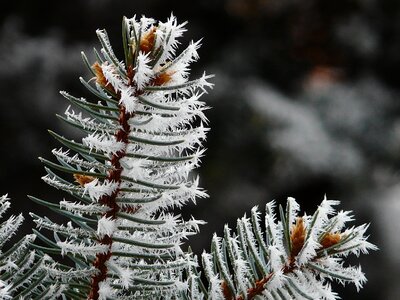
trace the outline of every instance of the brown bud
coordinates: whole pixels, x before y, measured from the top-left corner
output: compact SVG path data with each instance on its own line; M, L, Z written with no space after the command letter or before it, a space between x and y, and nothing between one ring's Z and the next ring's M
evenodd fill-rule
M291 234L290 238L292 247L291 254L292 257L294 257L298 255L298 254L301 250L303 248L306 234L306 229L304 225L303 219L299 217L296 221L296 224L292 226Z
M96 82L101 86L107 89L115 94L116 93L114 88L113 87L107 80L104 75L101 65L96 61L92 66L93 71L95 72L96 78Z
M152 80L152 84L155 86L160 86L169 82L172 78L173 73L169 72L164 72L159 74Z
M224 299L233 299L233 296L229 288L227 283L225 282L227 281L223 281L221 284L221 288L224 296Z
M341 238L341 235L338 233L326 233L320 243L323 249L328 248L340 242Z
M151 28L145 33L141 39L140 44L140 50L145 53L147 53L151 52L153 48L155 43L156 31L156 27L152 26L154 27Z
M92 182L95 178L95 177L85 175L77 174L73 174L73 176L75 180L79 185L83 186L88 183Z

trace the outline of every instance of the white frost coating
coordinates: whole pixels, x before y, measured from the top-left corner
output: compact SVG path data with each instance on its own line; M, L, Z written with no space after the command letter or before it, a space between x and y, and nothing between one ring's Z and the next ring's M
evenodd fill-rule
M378 250L378 247L371 243L367 241L368 236L365 236L367 230L370 224L364 224L347 230L343 234L343 236L348 236L350 235L355 237L346 243L337 248L343 251L342 254L347 255L351 253L356 255L358 257L360 253L367 254L371 251Z
M269 290L273 291L282 287L286 282L286 277L283 273L282 270L277 270L279 271L274 272L271 278L267 283L267 286Z
M207 87L208 88L210 89L213 88L214 84L208 81L210 79L214 77L214 75L206 75L205 71L202 76L196 81L195 82L194 87L197 87L201 89L204 93L208 93Z
M328 200L326 196L327 195L325 195L323 200L320 206L320 209L327 215L331 215L335 213L335 208L334 210L333 206L336 206L340 204L340 201L336 200Z
M131 36L135 36L139 35L140 28L140 24L136 19L136 15L135 15L131 18L125 18L125 23Z
M0 272L10 272L15 271L19 269L18 265L13 261L11 260L7 260L4 264L4 265L0 267Z
M275 206L275 202L273 201L266 205L265 225L266 227L266 235L267 245L272 245L278 248L281 253L286 253L284 250L282 240L283 236L282 232L281 227L280 225L276 223L275 215L273 212L273 210Z
M197 51L201 45L201 40L196 42L191 41L187 48L178 56L170 63L168 63L160 69L161 70L156 72L159 73L165 71L171 76L171 81L166 84L167 85L181 84L187 81L190 69L189 65L199 59L199 56Z
M62 160L67 163L82 167L88 170L94 169L101 170L107 170L108 168L107 166L102 164L98 162L89 162L86 160L79 158L79 155L77 154L70 156L69 151L63 151L61 147L60 149L54 149L52 150L52 154L56 156L57 158Z
M104 180L103 182L100 182L97 178L92 181L84 185L84 194L88 194L92 201L97 201L104 195L110 195L114 192L117 187L118 189L118 183L113 181Z
M293 272L288 275L287 276L287 280L289 284L300 297L304 295L304 294L307 295L307 298L314 299L319 299L318 295L314 287L310 283L310 282L304 279L304 276L301 271L295 270Z
M146 180L150 179L152 177L149 175L151 171L152 172L151 168L146 168L146 160L144 159L134 159L126 157L123 157L120 161L121 164L124 168L122 172L122 176L127 176L135 180L139 179Z
M140 24L141 34L143 37L143 33L148 30L151 26L153 24L156 22L155 19L142 16L140 19Z
M72 212L76 214L87 214L91 215L96 214L102 214L106 212L107 208L106 208L95 203L91 204L81 204L77 202L72 202L64 200L60 201L60 208L64 208L68 211Z
M288 221L289 226L294 223L295 220L298 212L300 208L300 206L293 197L288 197L287 200L288 206L290 207L290 211L288 213L289 216Z
M330 258L325 260L318 263L313 264L323 269L324 274L336 279L339 283L343 284L351 282L355 285L358 292L362 288L363 284L365 284L367 280L364 273L362 271L360 266L356 267L351 266L349 267L344 267L340 259L334 258Z
M6 195L0 196L0 216L1 218L3 214L8 210L10 206L10 202L8 201L9 199L7 193Z
M329 219L329 216L333 214L335 210L333 206L337 205L341 202L334 200L328 200L325 195L323 200L314 214L311 218L305 218L305 224L309 232L306 238L310 237L317 241L318 235L322 232L324 232L325 225L326 225Z
M89 267L84 269L80 269L76 270L72 269L67 270L58 268L56 263L49 265L45 264L43 267L50 276L56 278L62 279L63 281L67 281L71 279L72 278L78 279L80 278L85 279L89 278L94 275L97 271L97 269L92 266Z
M104 281L99 282L99 300L106 300L112 298L113 298L117 295L117 291L112 287L108 280Z
M35 260L35 255L36 255L34 251L30 251L27 255L27 258L25 258L23 263L19 267L13 275L14 276L22 275L27 269L31 268ZM29 282L32 278L30 275L23 280L23 282L18 282L18 285L13 285L13 288L18 288L18 286L23 286L24 283ZM38 271L37 269L36 272Z
M237 280L236 279L239 288L242 293L246 293L250 285L250 283L247 277L247 273L249 270L248 265L246 261L240 258L239 258L233 261L235 272L235 273Z
M83 194L84 189L75 185L71 184L67 184L58 180L55 176L47 175L41 178L42 180L51 186L55 187L55 188L63 190L69 192L77 192L81 194Z
M106 235L111 236L116 231L117 227L116 220L103 216L98 222L97 233L101 239L103 237Z
M7 285L6 283L1 280L0 281L0 298L1 300L12 299L12 297L9 292L11 288L11 285Z
M128 288L132 286L134 273L133 269L122 267L116 262L112 260L111 260L107 262L107 265L110 269L111 270L116 273L116 274L119 278L123 287Z
M303 247L298 255L296 259L296 261L299 266L303 265L307 263L313 258L316 256L316 250L320 248L322 246L311 237L306 240L306 241Z
M42 299L59 299L63 293L67 288L67 285L63 285L63 284L60 285L56 284L52 284L54 285L47 286L47 291L46 293L41 295L42 297Z
M267 249L269 250L270 260L271 270L274 272L278 272L282 269L283 265L282 259L281 258L283 257L283 253L275 246L271 246Z
M86 238L87 237L91 237L93 234L89 231L84 229L78 228L73 228L71 222L68 222L66 226L55 223L46 218L34 218L33 222L34 221L39 229L44 228L48 229L50 231L57 233L67 234L69 237L74 238L82 237Z
M94 133L91 134L90 134L86 137L82 139L83 144L88 147L89 147L92 152L92 150L101 151L107 154L114 154L117 152L122 150L125 146L126 145L122 142L117 141L115 137L104 134L100 134Z
M125 267L119 265L117 261L112 257L106 264L108 268L109 268L111 272L115 273L115 275L119 277L120 280L122 285L126 288L128 288L132 285L133 281L134 271L129 268Z
M125 106L127 112L131 113L132 111L133 113L137 105L138 100L137 97L134 96L134 89L130 87L125 87L120 90L121 94L120 101L120 103Z
M345 224L349 222L354 221L354 217L355 216L351 215L352 211L339 211L335 217L334 216L334 220L335 224L331 231L334 232L340 231L344 228Z
M188 282L186 281L182 281L176 280L174 284L176 288L179 293L184 292L186 292L188 288Z
M18 248L13 251L10 257L19 257L20 254L25 252L28 247L30 247L30 244L34 242L36 235L32 234L26 236L22 239L21 243ZM2 271L4 270L8 271L12 270L16 270L19 268L16 264L12 259L8 259L4 266L0 267L1 272Z
M20 215L16 216L12 216L3 223L1 224L0 239L0 244L6 241L13 236L22 223L24 219L21 213Z
M106 48L111 56L111 59L115 61L116 63L121 64L118 60L113 51L107 34L105 30L101 30L97 29L96 32L99 38L103 41L104 45L103 44L102 53L104 50L104 48Z
M166 22L159 22L158 28L156 32L156 37L158 37L156 41L156 45L159 44L164 48L164 50L158 62L157 66L161 65L167 61L172 59L175 54L177 47L180 44L178 40L183 34L187 30L183 27L187 24L187 22L181 23L183 24L178 24L176 18L172 15Z
M135 71L134 80L136 82L138 90L142 90L144 86L148 83L151 78L153 74L153 69L149 66L150 60L149 55L142 52L139 52L137 59L137 66Z
M340 299L340 298L336 292L332 291L331 286L330 284L316 278L315 278L314 274L309 271L305 271L301 274L308 283L309 281L309 283L320 296L323 299L329 300L333 300Z
M71 241L66 241L64 242L60 241L56 243L61 249L61 255L63 256L68 253L70 253L74 256L78 254L79 255L83 256L85 258L89 257L93 257L98 253L106 253L109 249L108 245L98 244L86 244L83 242L77 244Z
M114 66L110 64L103 63L101 66L102 71L105 78L106 78L107 82L111 84L113 88L117 91L119 91L126 87L127 83L127 81L121 78Z
M81 112L77 113L73 111L69 105L64 113L66 117L66 119L76 124L81 126L85 129L92 130L103 133L112 132L118 129L118 126L115 124L107 123L102 123L98 122L94 119L92 119L88 117L84 118Z
M214 273L212 265L213 265L212 260L212 258L210 254L203 252L202 256L204 269L206 275L209 279L210 286L209 289L209 299L217 300L221 300L225 298L224 297L221 287L223 282L219 277L218 274Z

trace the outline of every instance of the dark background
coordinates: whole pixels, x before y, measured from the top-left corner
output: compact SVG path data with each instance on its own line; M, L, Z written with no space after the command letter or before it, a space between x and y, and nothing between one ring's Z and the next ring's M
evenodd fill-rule
M181 22L188 20L188 31L182 41L183 46L192 39L204 38L199 61L193 68L193 75L205 71L216 74L214 90L203 98L213 108L208 113L211 129L206 146L208 151L199 170L202 186L209 191L210 197L186 208L184 213L207 221L200 234L189 241L197 254L208 249L213 231L221 233L224 223L234 224L235 220L256 205L262 205L273 199L283 204L287 196L294 196L308 213L312 213L326 193L328 198L341 200L343 209L355 211L357 223L370 222L371 241L377 244L381 250L359 259L369 281L359 294L352 285L339 292L343 299L400 299L400 259L398 254L400 249L400 182L399 178L400 156L400 90L400 2L395 0L321 1L275 0L175 1L152 0L142 1L19 1L2 7L0 23L0 128L1 132L0 163L1 194L8 193L12 199L14 214L22 210L29 220L28 212L49 213L26 199L26 193L56 201L65 196L44 184L40 179L45 173L37 157L51 158L50 150L59 146L45 131L49 128L71 137L79 137L77 132L60 123L54 115L66 110L67 104L59 94L58 90L67 90L76 96L84 93L78 79L80 75L88 77L79 55L82 49L90 56L93 45L100 49L95 33L96 28L106 28L117 53L121 54L120 25L122 16L144 15L164 20L173 12Z

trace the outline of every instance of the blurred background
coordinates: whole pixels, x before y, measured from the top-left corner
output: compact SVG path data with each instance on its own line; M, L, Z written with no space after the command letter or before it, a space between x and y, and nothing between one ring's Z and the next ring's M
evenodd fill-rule
M0 126L2 137L0 152L0 192L12 198L14 212L29 211L49 213L26 199L26 193L56 201L65 196L45 185L39 178L45 173L37 157L51 158L50 150L59 146L45 131L50 128L72 138L79 134L56 120L55 114L63 112L69 104L58 94L58 90L67 90L76 96L85 92L78 80L79 75L89 77L79 55L82 49L90 56L93 45L100 49L95 33L96 28L106 28L117 53L121 54L120 25L122 16L144 15L165 21L172 11L180 21L189 21L183 44L204 37L199 62L193 66L193 76L205 70L216 75L214 90L203 98L212 108L208 113L211 129L206 146L208 150L200 170L201 184L212 197L187 207L183 213L208 222L197 236L189 241L197 254L209 248L212 232L221 233L225 222L234 225L236 219L256 205L262 206L272 199L284 204L287 196L294 196L310 215L325 195L342 201L342 209L355 211L357 223L371 222L371 240L380 247L381 251L359 258L369 280L365 288L358 293L354 287L338 288L343 299L400 299L400 235L400 101L400 34L400 2L395 0L353 0L331 1L268 0L140 1L105 0L69 1L39 1L17 0L2 7L0 24ZM25 230L30 231L28 221Z

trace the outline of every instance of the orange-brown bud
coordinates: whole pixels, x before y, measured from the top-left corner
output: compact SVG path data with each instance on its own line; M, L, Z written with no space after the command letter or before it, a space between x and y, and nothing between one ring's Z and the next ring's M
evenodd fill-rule
M96 78L96 82L101 86L105 88L114 93L115 93L115 91L113 87L107 80L105 77L100 64L96 61L92 66L93 71L95 72Z
M341 238L341 237L340 233L326 233L324 237L323 238L320 243L323 249L328 248L340 242Z
M221 288L224 296L224 299L233 299L233 296L229 288L227 283L225 282L227 281L223 281L221 284Z
M303 219L299 217L296 221L296 224L292 226L291 234L290 238L292 247L291 254L292 257L296 257L301 250L303 248L306 234L306 229L304 225Z
M100 85L105 87L108 83L104 75L101 67L99 63L96 61L92 66L93 71L95 72L96 78L96 82Z
M95 177L79 174L73 174L73 176L75 180L79 185L83 186L88 183L93 182L91 181L95 180Z
M174 73L168 72L164 72L159 74L152 80L152 84L156 86L160 86L167 83L172 79L172 74Z
M148 30L143 36L140 42L140 50L144 52L144 53L148 53L152 51L153 48L155 43L156 31L156 27L153 26L153 27Z

